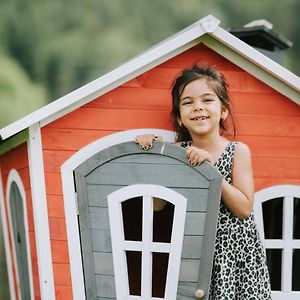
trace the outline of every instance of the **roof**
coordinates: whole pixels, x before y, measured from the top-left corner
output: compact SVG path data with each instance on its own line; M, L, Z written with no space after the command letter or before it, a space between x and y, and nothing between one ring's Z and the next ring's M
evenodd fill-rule
M158 44L117 68L76 90L68 94L32 113L5 127L0 130L0 136L1 140L5 140L13 136L35 124L39 123L41 127L46 125L98 97L169 59L200 43L201 42L221 55L233 62L290 99L300 105L300 78L233 35L219 26L220 21L210 14L174 35Z

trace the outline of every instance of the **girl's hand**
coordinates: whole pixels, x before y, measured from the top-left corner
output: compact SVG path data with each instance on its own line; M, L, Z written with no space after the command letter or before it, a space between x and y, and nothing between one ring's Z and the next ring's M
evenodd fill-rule
M139 144L140 148L146 150L147 150L153 147L153 141L158 140L158 141L162 141L163 140L161 136L159 136L151 134L145 134L143 135L139 135L135 137L135 143Z
M191 165L195 166L200 164L204 161L212 162L212 159L210 154L206 151L193 146L191 146L187 148L186 152L186 156L188 159Z

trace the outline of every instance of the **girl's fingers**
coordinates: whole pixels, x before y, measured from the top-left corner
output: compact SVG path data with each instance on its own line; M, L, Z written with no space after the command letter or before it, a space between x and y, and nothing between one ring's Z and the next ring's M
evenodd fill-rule
M153 147L153 142L154 140L158 140L161 138L155 135L149 134L145 134L147 135L142 135L136 136L135 141L135 143L139 144L140 148L144 150L147 150Z

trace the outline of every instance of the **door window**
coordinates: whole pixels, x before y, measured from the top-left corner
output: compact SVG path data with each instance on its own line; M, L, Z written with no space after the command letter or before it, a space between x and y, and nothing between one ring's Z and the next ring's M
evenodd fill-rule
M108 195L108 203L114 265L117 296L117 300L130 299L135 299L138 297L145 299L176 299L177 285L178 280L182 245L186 210L187 199L181 195L174 191L164 187L155 185L132 185L120 189Z

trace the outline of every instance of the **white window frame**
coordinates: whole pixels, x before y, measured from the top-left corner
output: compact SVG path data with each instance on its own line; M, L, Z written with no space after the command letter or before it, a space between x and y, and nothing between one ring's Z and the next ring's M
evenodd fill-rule
M31 299L34 299L33 279L32 272L30 249L29 230L28 224L27 213L26 195L23 183L21 177L16 169L11 169L8 175L6 192L6 196L8 209L8 214L10 233L12 242L13 256L15 264L17 264L16 251L13 229L10 202L10 196L11 186L14 182L16 184L19 190L23 203L23 214L25 233L27 253L29 284ZM21 294L19 280L19 274L18 267L19 266L15 265L15 269L18 289L18 298L21 299Z
M294 203L294 198L300 198L300 186L288 185L278 185L261 190L255 194L254 207L253 206L255 220L258 227L259 233L266 249L282 249L281 284L281 291L272 291L272 300L286 299L293 300L300 299L300 291L292 291L292 269L293 249L300 249L300 239L293 239L293 225ZM282 231L282 239L265 239L264 232L264 223L262 209L262 203L279 197L283 199L283 210L282 214L283 218Z
M187 199L180 194L163 186L146 184L137 184L124 187L108 195L108 204L113 256L113 260L115 277L117 300L148 299L165 299L172 300L176 299L178 281L179 277L180 264L185 222ZM171 242L167 243L153 242L153 197L161 198L170 202L174 205L174 215L172 231ZM142 241L126 241L124 238L124 233L122 213L122 202L135 197L143 196L143 210ZM152 277L152 252L169 253L169 260L164 298L151 297ZM141 290L141 296L133 296L129 295L129 289L126 260L126 251L140 251L142 255Z

